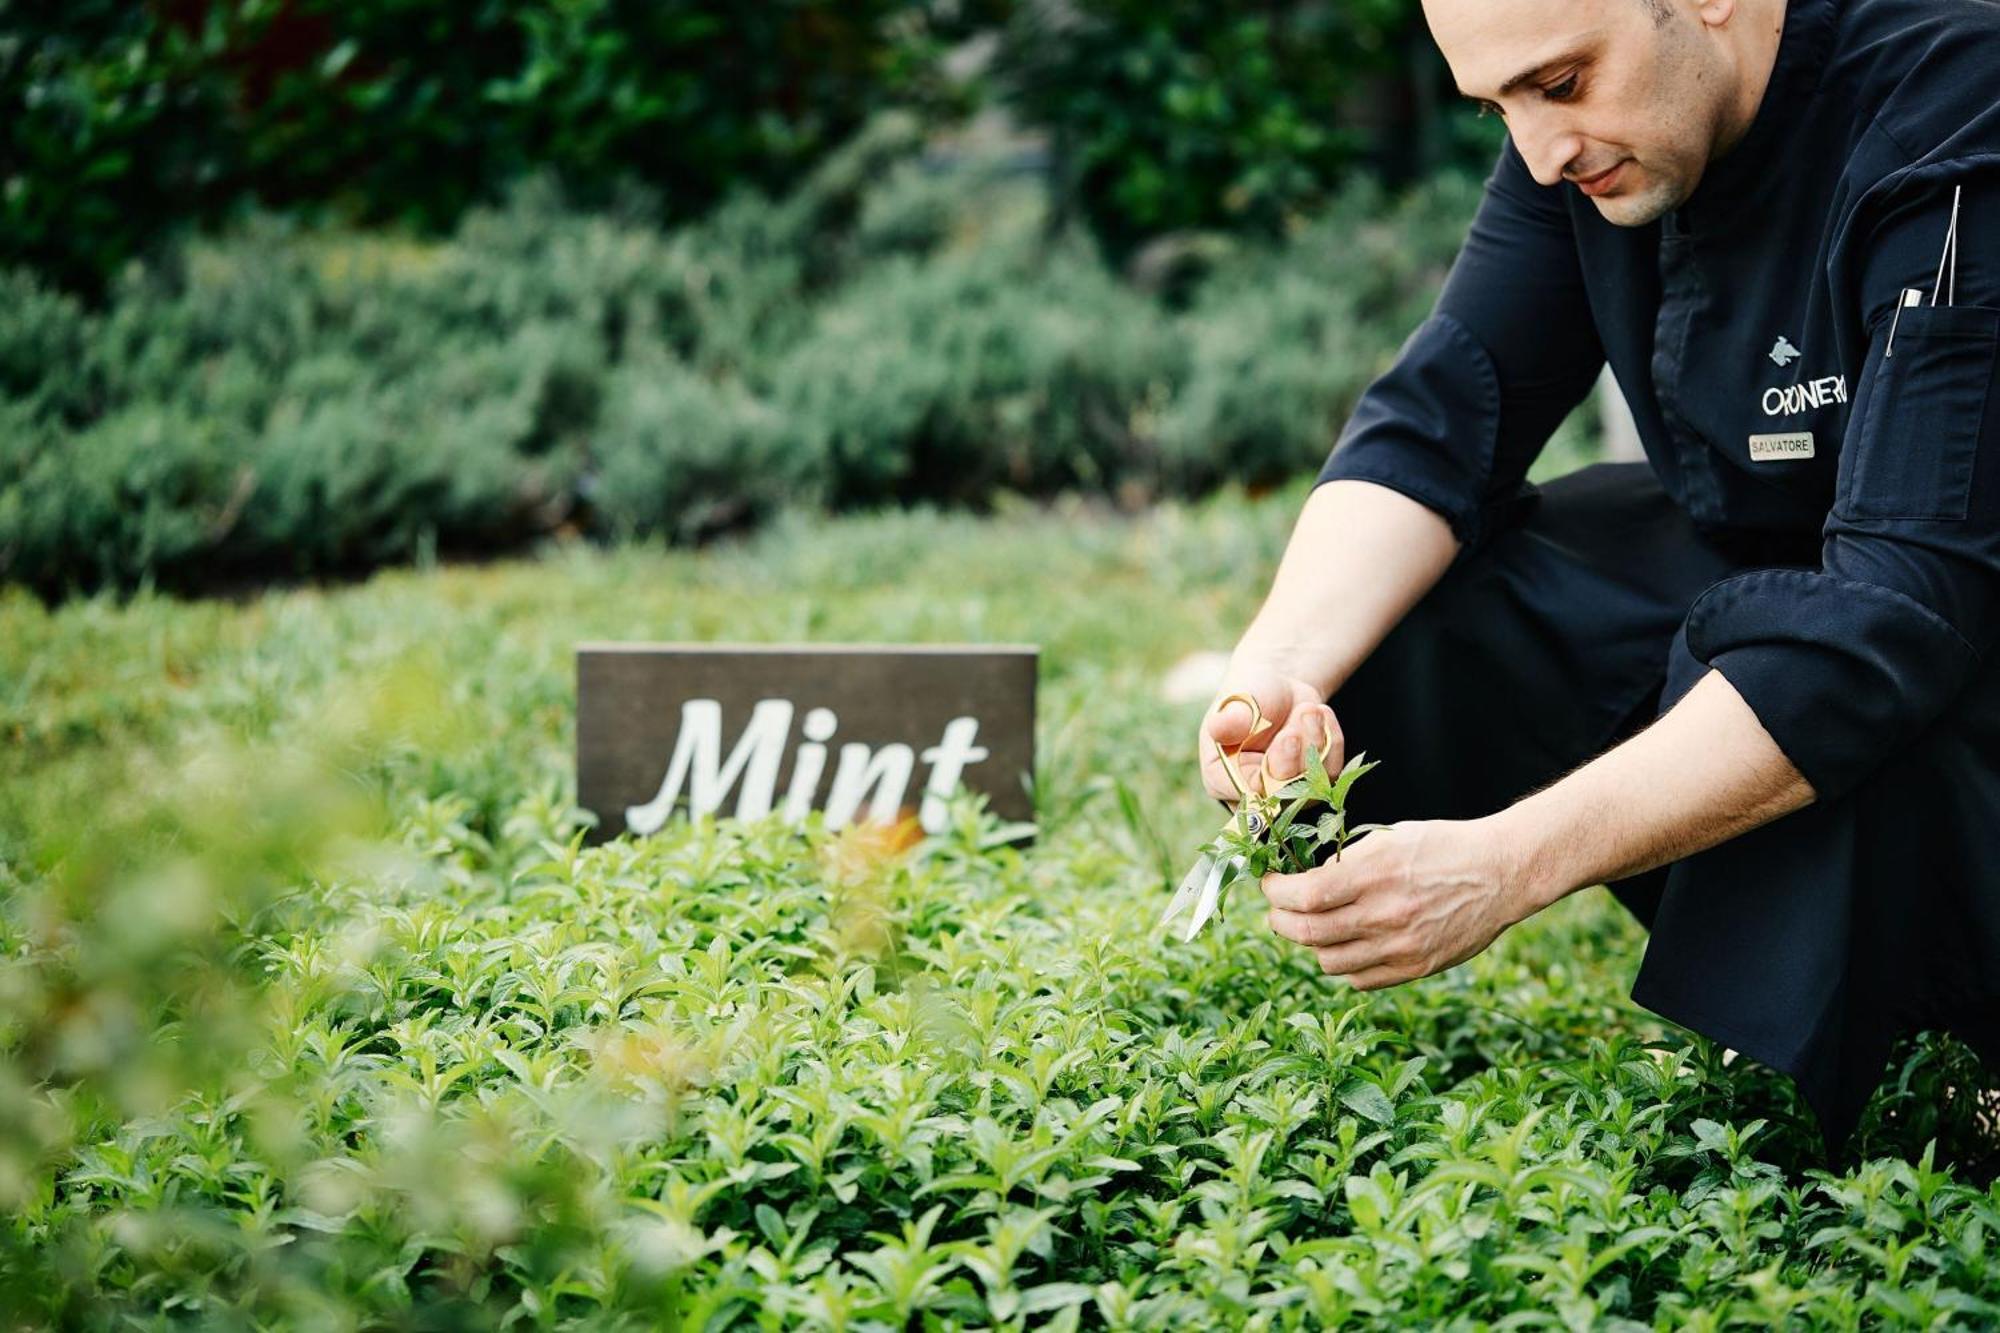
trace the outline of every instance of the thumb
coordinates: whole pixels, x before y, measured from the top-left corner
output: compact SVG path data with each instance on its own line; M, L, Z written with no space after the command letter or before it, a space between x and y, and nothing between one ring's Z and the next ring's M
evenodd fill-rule
M1252 716L1252 709L1244 702L1251 694L1244 690L1237 699L1227 699L1209 712L1203 730L1225 747L1233 751L1248 741L1258 741L1258 750L1274 735L1274 725L1279 722L1265 706L1263 700L1258 698L1258 717ZM1256 721L1256 733L1251 732L1252 721Z
M1242 743L1249 733L1253 719L1252 709L1239 698L1229 700L1212 709L1208 721L1207 730L1210 736L1225 746L1234 747Z

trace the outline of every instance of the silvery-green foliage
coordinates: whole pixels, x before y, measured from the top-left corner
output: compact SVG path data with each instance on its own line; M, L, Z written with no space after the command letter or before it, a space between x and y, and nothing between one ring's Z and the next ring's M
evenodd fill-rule
M31 419L0 443L0 573L28 583L128 584L213 550L223 535L240 519L244 500L246 444L227 425L180 410L148 404L113 413L70 435Z
M1169 485L1184 492L1200 492L1225 477L1252 484L1274 484L1318 467L1359 395L1388 366L1406 334L1424 317L1478 200L1459 179L1445 175L1398 201L1362 180L1349 189L1329 212L1274 246L1236 246L1204 277L1182 319L1191 373L1162 416L1158 432Z
M1020 237L944 254L924 263L892 257L819 311L809 334L772 366L767 378L797 448L828 457L843 501L865 501L911 492L957 500L976 499L1000 487L1037 491L1068 485L1099 489L1123 475L1151 471L1143 405L1166 392L1179 374L1180 350L1161 312L1118 282L1084 251L1064 245L1050 252Z
M620 537L660 532L680 542L755 522L785 501L807 502L826 485L824 461L784 439L780 414L736 381L711 379L670 358L631 361L614 373L607 386L605 410L590 437L595 469L585 492L598 522Z
M253 573L322 574L420 558L510 548L577 527L608 537L657 534L689 543L775 513L774 496L832 506L945 503L991 507L1002 494L1074 490L1131 500L1234 482L1262 486L1310 468L1330 447L1339 416L1441 275L1466 198L1461 187L1432 185L1401 204L1360 183L1321 220L1283 243L1235 245L1182 303L1115 274L1081 233L1052 219L1046 189L1000 146L932 142L909 116L883 114L779 196L737 193L699 220L663 230L657 202L634 192L592 212L570 207L548 176L524 179L498 204L469 211L446 241L310 227L254 216L221 238L187 240L125 270L93 311L17 272L0 280L0 411L21 426L0 457L0 577L51 594L146 582L187 590ZM198 422L203 467L184 469L127 522L87 489L92 470L111 470L133 423ZM91 458L78 472L80 524L65 518L66 452ZM655 430L673 400L691 428Z
M91 328L87 315L76 298L58 291L27 270L0 269L0 402L16 403L39 418L55 421L75 421L88 417L98 393L87 355Z

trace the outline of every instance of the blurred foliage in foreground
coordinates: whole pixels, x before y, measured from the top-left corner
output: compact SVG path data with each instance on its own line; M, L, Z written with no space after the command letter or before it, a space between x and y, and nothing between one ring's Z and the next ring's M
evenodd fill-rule
M245 575L346 573L433 554L505 550L559 529L688 541L764 519L781 497L836 508L935 500L985 505L996 491L1096 490L1129 501L1205 490L1224 478L1268 486L1317 467L1354 400L1426 311L1479 194L1469 177L1444 177L1398 201L1358 183L1318 222L1278 245L1200 234L1136 267L1137 284L1109 270L1075 229L1050 225L1046 191L995 156L966 150L949 170L925 153L926 135L911 117L886 116L782 200L744 196L701 223L665 232L627 211L572 212L546 186L522 188L508 208L472 213L447 244L266 225L129 273L100 313L18 271L0 273L0 578L52 595L103 586L195 588Z
M1860 1135L1865 1160L1827 1170L1789 1083L1658 1022L1623 999L1642 936L1601 890L1573 896L1450 974L1363 997L1330 983L1242 897L1192 945L1150 929L1184 850L1216 821L1192 774L1193 707L1158 701L1159 674L1188 650L1228 641L1272 572L1303 487L1254 504L1237 492L1124 520L1075 503L993 524L929 509L833 522L793 511L755 541L686 554L568 547L537 564L390 574L336 594L301 590L241 604L0 598L0 1319L12 1326L724 1328L1489 1326L1891 1328L1989 1324L2000 1316L2000 1194L1968 1126L1966 1052L1926 1037L1898 1052ZM947 834L919 844L727 819L578 851L567 781L572 643L580 638L1038 640L1044 649L1034 845L1019 846L968 797Z

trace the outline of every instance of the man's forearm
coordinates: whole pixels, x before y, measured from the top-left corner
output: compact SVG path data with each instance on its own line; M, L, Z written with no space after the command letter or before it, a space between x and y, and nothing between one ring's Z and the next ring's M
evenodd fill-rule
M1303 506L1265 602L1239 641L1235 657L1262 661L1317 686L1329 698L1449 566L1459 546L1446 521L1433 510L1389 488L1358 480L1336 479L1315 487Z
M1524 916L1579 888L1636 874L1711 847L1812 802L1815 793L1726 678L1711 670L1670 710L1647 729L1542 790L1487 819L1526 896Z

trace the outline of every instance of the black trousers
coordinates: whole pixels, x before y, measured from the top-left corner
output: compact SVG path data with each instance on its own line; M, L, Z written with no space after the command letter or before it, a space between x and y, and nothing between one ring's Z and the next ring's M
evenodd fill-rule
M1792 1076L1818 1119L1829 1153L1843 1150L1901 1032L1945 1027L2000 1069L2000 672L1986 672L1937 723L1852 792L1780 818L1706 852L1609 887L1651 933L1631 995L1638 1004ZM1818 564L1818 538L1724 539L1699 534L1642 463L1593 465L1515 501L1330 701L1352 752L1383 761L1350 797L1355 821L1478 817L1508 805L1635 732L1673 704L1708 668L1691 656L1679 628L1695 598L1713 582L1749 567Z

